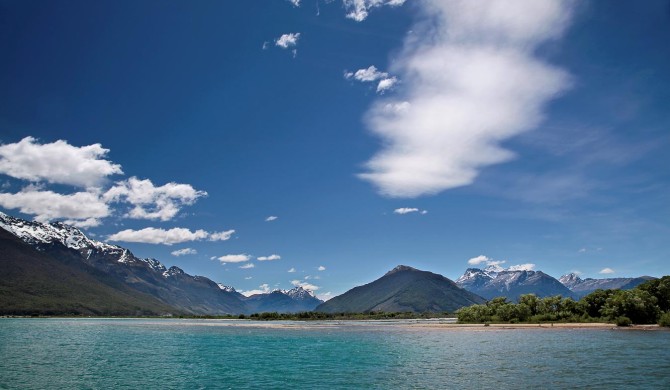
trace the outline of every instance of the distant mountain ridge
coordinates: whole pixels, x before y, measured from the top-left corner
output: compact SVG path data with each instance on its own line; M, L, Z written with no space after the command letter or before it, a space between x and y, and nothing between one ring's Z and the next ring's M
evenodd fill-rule
M440 275L403 265L399 265L380 278L365 285L356 287L319 305L314 311L331 313L340 312L368 312L375 311L398 312L453 312L462 307L486 302L483 298L459 287L452 281Z
M168 268L156 259L141 259L136 257L128 249L90 239L77 228L59 222L51 223L31 222L0 213L0 228L12 234L46 257L56 260L63 264L76 267L89 266L83 270L101 272L121 286L144 296L149 296L158 301L163 309L170 308L173 313L217 315L226 314L249 314L254 312L258 302L267 302L262 306L269 311L296 311L311 310L322 302L305 290L295 289L278 293L286 298L279 307L266 303L277 299L277 295L265 294L250 300L231 287L216 283L204 276L192 276L175 266ZM9 259L3 258L4 251L0 251L0 260L9 263ZM22 275L29 280L31 275Z
M559 281L568 288L576 295L580 297L584 296L598 289L621 289L626 290L631 289L649 280L656 279L649 276L644 276L632 278L608 278L598 279L590 278L582 279L575 273L570 273L560 277Z

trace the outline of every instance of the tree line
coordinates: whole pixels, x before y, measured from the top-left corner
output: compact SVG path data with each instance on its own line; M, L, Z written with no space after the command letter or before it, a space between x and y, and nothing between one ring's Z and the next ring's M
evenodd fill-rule
M459 309L456 313L459 323L473 323L506 322L512 323L525 322L614 322L618 325L643 324L653 324L658 323L663 326L670 326L670 275L662 278L648 281L630 290L597 290L583 297L577 301L571 298L565 298L558 296L539 298L533 294L521 295L516 303L508 301L505 297L500 297L489 300L486 304L474 305Z

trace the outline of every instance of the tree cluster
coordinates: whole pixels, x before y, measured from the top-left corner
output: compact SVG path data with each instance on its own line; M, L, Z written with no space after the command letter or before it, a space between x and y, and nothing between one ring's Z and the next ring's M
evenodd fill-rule
M559 296L539 298L532 294L521 295L517 303L510 302L504 297L495 298L482 305L475 305L459 309L456 313L459 321L465 323L510 322L547 322L551 321L566 322L591 322L600 321L615 322L620 325L658 323L664 326L670 326L670 275L662 278L648 281L630 290L597 290L577 301Z

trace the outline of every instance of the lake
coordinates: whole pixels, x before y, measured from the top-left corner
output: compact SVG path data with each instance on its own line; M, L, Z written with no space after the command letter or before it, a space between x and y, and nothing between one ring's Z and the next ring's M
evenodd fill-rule
M391 389L400 388L576 388L670 388L670 332L611 329L468 329L450 330L412 327L405 322L302 323L298 322L257 323L229 320L129 319L34 319L2 318L0 322L0 388L44 389L49 388L136 388L159 389L267 388L334 389L367 388Z

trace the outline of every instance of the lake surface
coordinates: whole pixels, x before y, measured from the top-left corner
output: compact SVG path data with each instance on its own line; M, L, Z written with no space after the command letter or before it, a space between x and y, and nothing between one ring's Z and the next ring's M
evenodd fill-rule
M334 389L367 388L391 389L400 388L576 388L670 388L670 332L595 329L519 330L450 330L415 328L399 323L271 323L283 328L258 327L247 321L110 319L0 319L0 388L100 388L196 389L225 388L323 388Z

